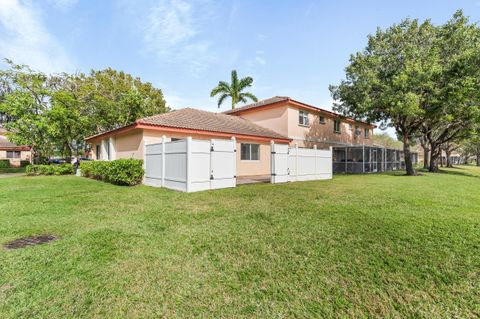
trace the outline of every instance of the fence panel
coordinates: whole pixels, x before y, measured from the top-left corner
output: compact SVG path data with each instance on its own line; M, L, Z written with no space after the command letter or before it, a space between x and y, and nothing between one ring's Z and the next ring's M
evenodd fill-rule
M288 163L289 159L289 149L288 145L284 144L271 144L271 183L283 183L289 181L289 167Z
M279 183L289 181L301 181L325 179L332 179L332 149L328 150L319 150L315 148L311 149L294 147L290 148L286 145L272 144L272 183Z
M236 186L236 140L221 140L217 139L211 141L210 166L211 164L210 173L210 189L215 189L232 187Z
M192 192L204 190L231 187L236 187L236 144L235 140L193 140L189 138L182 140L170 142L166 142L166 137L163 143L145 145L145 175L144 184L150 186L163 187L186 192Z

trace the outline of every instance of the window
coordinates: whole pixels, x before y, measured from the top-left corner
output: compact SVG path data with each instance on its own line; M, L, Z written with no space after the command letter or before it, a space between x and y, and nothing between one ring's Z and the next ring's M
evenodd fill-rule
M299 113L299 125L308 126L309 124L308 113L300 110Z
M96 146L96 150L95 154L96 156L96 160L100 160L100 155L101 149L100 145L97 144Z
M19 151L7 151L6 154L7 159L19 159L21 156L21 152Z
M352 130L353 130L353 128L352 124L349 124L349 129Z
M241 146L241 160L259 160L259 144L252 144L242 143Z
M325 118L325 117L320 115L319 118L319 123L321 124L325 124L326 123Z
M334 131L335 133L339 133L341 132L341 128L340 127L341 121L337 119L334 122Z
M364 131L364 136L367 140L369 137L369 128L365 128Z
M357 136L361 135L361 131L360 130L359 125L355 125L355 135Z

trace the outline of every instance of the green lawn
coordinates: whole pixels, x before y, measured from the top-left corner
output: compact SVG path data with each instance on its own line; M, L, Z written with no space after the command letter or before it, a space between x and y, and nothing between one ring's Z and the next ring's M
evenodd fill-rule
M0 179L0 244L27 235L51 233L60 236L59 240L44 245L9 251L0 248L0 318L31 318L208 317L302 318L307 317L391 317L472 318L480 316L480 168L462 167L443 173L412 177L391 174L335 176L331 181L300 182L281 185L246 185L237 188L188 194L150 187L120 187L79 177L21 177Z

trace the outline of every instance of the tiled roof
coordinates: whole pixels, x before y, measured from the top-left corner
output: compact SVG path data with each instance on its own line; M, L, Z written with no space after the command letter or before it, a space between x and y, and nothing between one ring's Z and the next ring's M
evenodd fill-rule
M14 150L16 149L21 150L25 150L30 148L27 146L19 146L9 141L6 135L7 131L0 125L0 149L5 149Z
M232 115L248 110L259 108L268 105L280 102L289 102L304 108L314 110L325 113L329 114L334 117L340 117L350 122L355 122L362 123L376 127L375 125L360 120L356 120L351 118L347 118L341 115L331 111L324 109L298 101L286 96L277 96L269 98L247 105L223 112L225 114L232 114Z
M136 123L141 124L198 130L203 131L227 133L262 137L284 139L288 138L271 130L260 126L242 118L219 113L210 112L191 108L186 108L171 112L157 115L137 120Z
M0 135L0 149L22 149L22 150L30 148L27 146L19 146L9 141L6 136Z
M246 105L245 106L222 112L225 114L237 113L237 112L262 106L271 104L283 101L287 101L291 99L290 98L285 96L275 96L270 98L264 99L254 103Z

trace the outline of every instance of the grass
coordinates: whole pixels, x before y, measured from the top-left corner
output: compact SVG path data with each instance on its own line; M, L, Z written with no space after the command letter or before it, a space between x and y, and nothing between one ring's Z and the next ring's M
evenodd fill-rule
M0 174L17 173L24 173L26 168L27 167L11 167L9 168L0 168Z
M248 185L230 189L188 194L150 187L120 187L79 177L21 177L0 179L0 243L35 234L56 234L60 239L44 245L9 251L0 248L0 318L117 318L200 317L219 318L387 317L478 318L480 312L480 168L464 167L416 177L400 176L400 173L369 175L338 175L331 181L298 182L281 185Z

